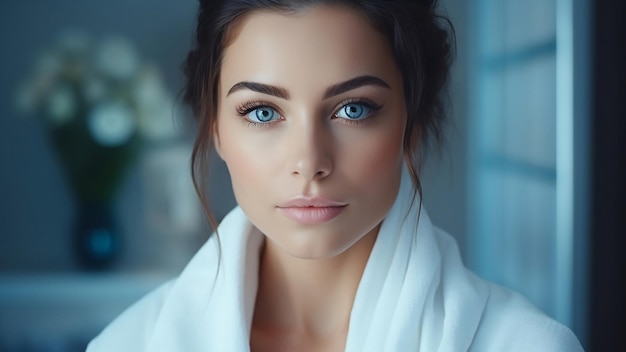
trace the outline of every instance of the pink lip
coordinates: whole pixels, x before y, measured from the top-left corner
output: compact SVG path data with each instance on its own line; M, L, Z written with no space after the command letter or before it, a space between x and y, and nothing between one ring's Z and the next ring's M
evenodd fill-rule
M293 221L303 224L317 224L327 222L340 215L344 210L348 203L339 202L320 198L306 198L300 197L279 205L277 208L282 214Z

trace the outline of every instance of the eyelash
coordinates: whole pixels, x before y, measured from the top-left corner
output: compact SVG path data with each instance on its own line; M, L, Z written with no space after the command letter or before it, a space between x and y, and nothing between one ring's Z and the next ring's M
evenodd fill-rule
M250 127L265 128L273 125L276 121L265 123L260 123L252 121L247 118L247 115L253 111L260 108L270 108L278 112L277 108L266 102L260 101L249 101L242 104L236 108L237 114L245 120Z
M349 125L356 126L361 125L370 121L375 115L383 106L383 105L375 103L375 102L369 99L361 97L362 98L349 98L341 102L338 107L333 114L333 118L343 120L341 122ZM365 118L356 120L350 120L339 117L336 116L339 111L347 105L351 104L360 104L371 110L370 115Z
M383 105L378 104L371 100L366 98L349 98L339 103L338 108L333 111L332 118L335 119L341 119L343 123L354 126L357 126L368 122L376 112L382 109ZM248 101L238 106L236 109L237 114L241 117L252 127L265 128L270 126L279 120L266 123L261 123L250 121L247 117L248 114L257 109L262 108L270 108L276 111L280 115L279 110L271 104L261 101ZM348 104L361 104L372 110L371 115L363 119L355 120L350 120L339 117L336 116L338 112Z

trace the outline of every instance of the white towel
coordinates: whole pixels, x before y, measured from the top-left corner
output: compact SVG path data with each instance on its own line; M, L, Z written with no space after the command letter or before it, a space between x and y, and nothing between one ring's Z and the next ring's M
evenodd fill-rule
M476 277L462 265L455 240L432 225L426 213L417 214L418 199L410 210L411 183L405 173L397 200L382 225L357 291L351 314L346 350L350 352L412 351L432 352L437 351L582 351L582 347L570 330L541 313L520 296ZM128 309L89 344L88 351L139 351L162 352L249 351L249 337L257 289L259 257L264 236L250 224L242 210L237 207L224 219L219 228L221 253L215 235L197 253L178 278L164 285Z

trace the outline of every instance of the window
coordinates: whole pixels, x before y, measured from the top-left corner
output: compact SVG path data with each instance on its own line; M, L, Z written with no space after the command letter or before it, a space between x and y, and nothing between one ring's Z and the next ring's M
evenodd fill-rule
M470 164L468 217L469 225L468 265L481 276L521 292L545 312L572 328L573 322L574 282L573 278L575 234L574 227L574 130L576 119L585 118L575 116L573 79L574 45L574 5L584 1L572 0L472 0L470 23L474 23L470 57L470 118L469 145Z

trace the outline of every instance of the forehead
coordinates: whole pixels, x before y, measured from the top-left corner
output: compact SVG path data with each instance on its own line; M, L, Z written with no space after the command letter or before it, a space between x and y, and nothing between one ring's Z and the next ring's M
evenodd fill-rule
M229 43L224 52L221 74L221 86L225 87L241 81L248 80L276 84L294 85L310 88L332 84L342 80L365 74L378 76L393 84L394 77L389 77L398 73L388 40L369 23L365 17L356 10L344 6L321 5L297 12L255 11L248 14L237 23Z

